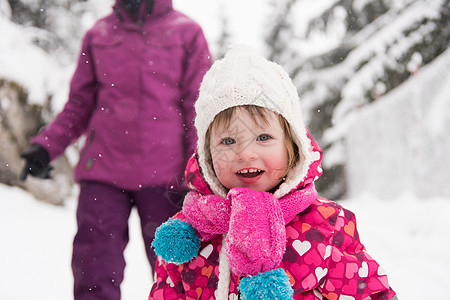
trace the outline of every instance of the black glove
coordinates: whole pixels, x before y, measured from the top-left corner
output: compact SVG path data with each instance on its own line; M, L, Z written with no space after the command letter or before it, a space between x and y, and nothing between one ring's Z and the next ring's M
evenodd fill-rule
M46 179L50 179L50 171L54 168L51 166L49 166L50 160L49 155L46 149L39 145L33 144L30 149L22 153L21 157L25 159L26 163L24 168L20 176L20 180L24 181L29 174L35 177Z

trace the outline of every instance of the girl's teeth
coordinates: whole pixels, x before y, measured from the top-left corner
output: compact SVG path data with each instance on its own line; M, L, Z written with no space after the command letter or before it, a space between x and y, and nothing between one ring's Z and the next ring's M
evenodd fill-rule
M246 174L247 173L253 173L258 172L258 169L244 169L246 170L242 170L238 173Z

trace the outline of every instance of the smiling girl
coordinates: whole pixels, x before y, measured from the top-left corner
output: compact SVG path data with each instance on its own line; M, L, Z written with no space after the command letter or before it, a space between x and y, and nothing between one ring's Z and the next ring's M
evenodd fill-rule
M160 258L157 264L155 281L149 299L389 299L396 299L395 293L390 287L385 273L366 251L359 239L355 215L335 202L318 197L313 183L322 175L321 165L322 151L305 127L301 117L300 104L295 86L280 66L265 59L246 47L235 47L221 60L216 62L204 77L196 105L197 116L195 123L198 135L197 151L186 167L186 178L192 190L185 198L182 211L157 228L153 245Z

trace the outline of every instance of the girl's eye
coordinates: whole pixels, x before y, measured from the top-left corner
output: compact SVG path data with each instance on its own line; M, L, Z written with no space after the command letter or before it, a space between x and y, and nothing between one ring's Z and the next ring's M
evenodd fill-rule
M235 140L231 138L225 138L220 142L225 145L230 145L235 143Z
M267 134L261 134L261 135L257 137L257 141L266 141L271 139L271 136Z

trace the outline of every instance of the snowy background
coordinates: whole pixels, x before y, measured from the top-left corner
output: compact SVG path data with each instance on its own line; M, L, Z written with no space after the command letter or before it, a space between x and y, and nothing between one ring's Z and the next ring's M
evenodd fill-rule
M349 81L344 93L348 97L341 104L335 117L340 121L324 135L324 141L342 138L353 146L347 156L354 158L347 162L349 196L339 202L356 213L361 239L371 255L381 263L387 272L392 286L397 292L401 300L450 299L447 289L450 284L450 257L447 252L450 247L450 199L442 194L449 195L449 158L440 160L450 152L450 53L448 49L435 63L421 70L403 86L377 102L340 117L352 104L352 96L362 94L364 86L377 69L373 65ZM77 189L76 185L64 206L54 206L37 200L21 189L0 184L0 236L2 240L0 251L0 299L15 300L29 299L44 300L71 299L73 281L70 267L72 240L76 230L75 215ZM55 59L32 42L36 37L46 40L46 33L33 28L24 29L8 20L7 0L0 0L0 31L2 38L0 49L0 76L15 80L28 88L30 102L41 104L45 102L49 93L53 95L53 109L58 112L66 101L68 82L72 74L80 40L69 38L80 34L72 35L69 17L61 19L59 35L66 36L74 53L62 53ZM174 0L174 6L200 23L213 53L220 52L218 43L220 32L219 14L225 12L233 43L245 43L259 49L265 47L262 37L267 23L266 17L272 8L267 0ZM152 278L145 256L136 212L130 218L130 243L126 250L127 266L122 291L124 300L146 299L151 286ZM341 26L331 26L325 35L318 34L304 44L290 44L289 48L306 55L325 51L337 44L343 35ZM406 17L393 19L397 26L378 34L376 42L389 40L395 29L406 23L404 18L414 19L424 13L432 15L433 7L445 1L433 0L426 6L417 5ZM110 12L111 0L88 1L91 13L84 14L77 24L86 30L100 16ZM297 9L295 31L306 31L306 20L335 0L299 1L308 4L308 10ZM324 81L335 82L345 68L327 71ZM332 162L346 157L335 146L327 158L330 167ZM364 50L352 52L350 62L375 45L368 45ZM323 90L317 90L315 95L305 95L305 101L323 96ZM396 0L397 5L401 6L413 1ZM320 78L323 74L311 72L311 76ZM421 139L406 139L407 136L422 136ZM69 155L73 162L77 155ZM410 72L417 71L413 65ZM424 85L428 89L417 89ZM368 1L354 1L361 4ZM420 108L420 114L413 108Z

